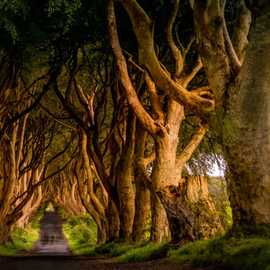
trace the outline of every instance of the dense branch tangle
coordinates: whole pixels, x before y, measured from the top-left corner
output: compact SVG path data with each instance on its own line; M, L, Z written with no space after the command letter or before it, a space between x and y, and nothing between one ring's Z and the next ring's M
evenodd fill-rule
M224 81L228 82L232 74L237 74L242 64L246 44L238 42L240 36L245 36L247 29L244 16L239 21L241 27L235 37L230 39L223 14L224 1L209 1L208 10L197 0L193 4L198 36L182 41L176 28L182 3L178 0L168 5L170 10L165 26L164 41L156 41L157 24L147 13L143 1L141 7L136 0L108 0L108 27L114 60L109 49L101 47L99 42L90 44L84 40L70 40L71 48L60 40L55 46L46 75L41 78L42 90L39 95L33 89L38 88L35 82L30 83L30 96L34 102L23 108L18 109L4 129L6 133L2 145L9 164L2 163L4 177L10 179L4 187L1 195L0 216L7 226L11 221L7 218L13 216L12 223L18 220L21 225L28 221L28 217L42 202L50 200L64 208L71 215L90 214L98 227L98 242L119 241L145 241L151 218L151 240L158 242L170 239L177 244L196 239L209 237L222 230L212 201L208 194L207 181L204 177L192 177L184 172L209 129L208 116L214 109L217 100L220 105L220 97L224 95ZM125 43L120 40L122 28L117 26L124 18L116 18L114 7L116 2L123 7L131 23L130 31L138 41L131 54L123 49ZM1 127L7 118L8 91L0 98L4 105L0 109ZM208 59L209 49L218 50L217 57L219 63L209 64L215 57ZM212 36L209 28L214 21L217 27ZM200 33L202 25L206 26L210 34ZM188 133L185 129L188 120L193 126ZM26 131L30 120L41 125L34 124ZM61 34L61 38L68 38L69 33ZM205 72L211 75L208 84ZM198 17L201 11L208 16ZM215 74L220 81L213 81ZM16 189L14 183L20 183ZM213 45L218 41L218 48ZM211 19L205 23L204 18ZM6 194L12 194L7 199Z
M183 214L188 211L189 205L184 203L184 199L172 210L170 201L177 200L171 191L173 186L180 190L181 197L186 197L180 185L184 181L181 176L185 165L188 161L202 140L207 130L207 125L199 116L203 116L204 112L210 112L214 107L214 103L213 96L208 87L202 87L188 91L187 87L196 76L202 67L202 61L198 60L191 72L187 73L185 67L189 47L184 53L176 46L173 35L174 24L178 11L179 5L179 1L175 1L166 29L166 34L168 46L171 52L175 68L174 72L170 73L159 61L154 48L153 23L143 9L136 1L130 0L120 1L128 14L131 21L138 44L138 57L139 65L145 69L144 72L145 84L149 94L152 114L146 111L137 93L135 84L130 77L127 63L121 47L118 35L114 6L114 0L108 1L108 25L112 47L118 71L118 76L130 106L136 116L142 127L151 134L155 142L155 159L151 179L153 193L152 212L152 240L157 241L161 241L166 238L166 214L168 217L173 241L177 242L187 239L194 239L192 229L185 228L185 224ZM185 110L190 110L199 115L197 123L199 127L186 147L179 152L177 148L181 126L185 118ZM181 230L186 231L179 238L179 231L175 229L175 216L179 217ZM161 97L158 93L158 89L162 91L168 96L168 100L167 109L162 102ZM162 194L161 198L163 202L163 207L160 201L155 192ZM139 166L140 170L144 170L145 166ZM192 219L191 214L190 222L192 225ZM142 175L148 175L145 171ZM217 224L216 230L220 229ZM167 213L165 214L164 206Z

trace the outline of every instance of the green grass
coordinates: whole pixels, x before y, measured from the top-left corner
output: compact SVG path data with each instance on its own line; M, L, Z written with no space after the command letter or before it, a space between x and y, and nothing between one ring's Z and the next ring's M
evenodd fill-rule
M93 250L97 240L97 229L96 225L92 219L89 215L83 215L85 216L75 217L68 217L67 220L63 226L63 231L68 243L71 250L75 255L82 255L90 253Z
M158 244L151 243L138 247L134 247L128 250L123 254L117 258L117 261L126 263L131 262L141 262L146 261L163 258L166 257L169 247L167 244Z
M181 263L179 264L187 263L191 263L196 266L222 265L232 270L270 270L270 240L263 238L249 238L245 239L229 238L221 238L207 241L197 241L193 243L190 243L179 249L169 252L169 259Z
M133 245L124 243L118 243L110 242L112 243L100 244L102 245L97 245L86 243L79 245L75 245L75 249L73 251L74 254L77 255L98 256L113 257L117 257L125 253L134 247Z
M28 251L32 249L34 244L38 241L39 237L39 232L40 226L39 222L43 215L43 209L40 209L28 225L24 228L14 227L11 233L11 237L12 241L4 245L0 245L0 255L7 256L11 256L15 255L20 251Z
M116 257L120 256L128 251L133 248L134 248L134 245L127 243L116 243L112 242L112 243L103 244L99 246L97 246L94 250L95 254L100 255L106 255L112 257Z
M8 243L5 245L0 245L0 255L10 256L15 255L20 251L28 251L32 249L34 244L39 238L39 228L36 227L31 224L30 224L24 228L14 228L11 234L12 242Z

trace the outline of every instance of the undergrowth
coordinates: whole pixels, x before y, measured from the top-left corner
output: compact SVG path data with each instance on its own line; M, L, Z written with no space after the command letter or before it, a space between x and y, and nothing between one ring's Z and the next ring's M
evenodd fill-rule
M123 254L117 258L117 261L126 263L129 262L140 262L152 260L159 259L166 257L169 249L169 246L166 244L158 244L150 243L145 245L137 247L134 247Z
M81 255L90 253L96 243L97 239L97 227L95 223L89 215L85 215L83 216L71 217L67 217L65 222L63 226L63 231L68 243L71 250L75 255Z
M190 263L196 266L223 265L226 269L235 270L270 270L270 239L260 238L227 238L223 238L225 237L212 240L198 241L190 243L176 250L169 252L169 259L181 263L179 264Z
M0 255L5 256L12 256L17 254L18 252L29 251L32 249L34 244L38 241L39 237L39 230L40 228L39 223L41 218L43 214L43 210L41 208L41 210L37 212L37 213L30 223L24 228L15 227L12 229L11 236L11 241L4 245L0 245Z

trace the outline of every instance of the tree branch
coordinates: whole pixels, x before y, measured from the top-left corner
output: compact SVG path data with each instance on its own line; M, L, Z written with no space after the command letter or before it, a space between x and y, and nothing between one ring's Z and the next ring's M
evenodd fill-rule
M198 128L198 129L193 135L190 141L186 147L184 149L178 156L176 161L176 165L177 167L181 167L190 159L192 155L199 145L204 137L208 129L208 127L207 125L203 125Z
M133 86L132 82L129 76L128 71L127 64L124 56L122 50L119 40L118 36L116 20L115 15L114 4L114 0L109 0L108 5L108 25L111 43L111 44L116 61L117 67L119 71L119 76L127 97L129 104L137 117L141 123L151 134L155 134L158 129L154 121L142 105Z
M149 72L152 78L157 86L168 94L171 98L175 100L179 103L186 106L191 107L195 111L201 113L207 111L207 112L214 109L214 100L210 100L194 93L191 93L181 85L176 83L170 76L162 67L159 61L155 52L154 39L153 37L152 24L151 20L136 0L124 0L120 1L123 5L129 16L138 42L139 50L139 63L145 67Z

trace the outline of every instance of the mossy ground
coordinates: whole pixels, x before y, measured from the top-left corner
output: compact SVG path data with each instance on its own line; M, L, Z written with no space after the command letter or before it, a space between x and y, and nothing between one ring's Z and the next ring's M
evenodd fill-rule
M95 246L94 243L83 242L79 246L77 241L73 246L73 252L78 255L86 255L96 257L103 256L109 258L113 258L115 262L124 263L141 262L158 259L164 259L170 262L176 262L180 264L190 264L197 267L216 266L222 266L226 269L235 270L270 270L270 238L256 237L252 236L247 238L241 237L236 238L225 236L211 240L205 240L189 243L179 248L172 247L168 244L162 244L146 243L134 245L135 244L121 243L111 243Z
M168 257L170 260L178 262L181 264L190 263L195 266L200 266L221 265L230 270L270 270L270 239L262 238L227 238L223 237L217 239L205 241L198 241L186 245L176 250L170 251Z
M120 262L126 263L131 262L140 262L147 261L164 258L166 257L169 249L169 245L167 244L159 244L150 243L130 249L126 252L117 258L117 261Z

